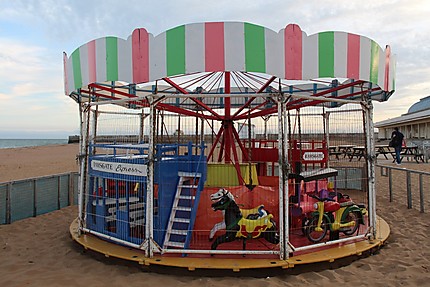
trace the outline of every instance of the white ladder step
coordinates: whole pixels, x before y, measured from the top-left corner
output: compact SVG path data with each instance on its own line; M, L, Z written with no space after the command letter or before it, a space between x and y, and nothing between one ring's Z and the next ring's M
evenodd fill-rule
M201 177L201 173L189 172L185 172L179 171L178 174L178 176L183 177L188 177L192 178L197 177Z
M195 196L186 195L183 195L179 196L179 199L195 199Z
M182 223L189 223L190 221L190 219L184 218L175 218L174 217L173 222Z
M174 247L184 248L185 244L186 243L178 242L168 241L163 245L167 246Z
M194 188L195 189L199 187L196 185L183 184L179 184L181 185L178 185L178 187L187 188Z
M187 232L189 231L185 230L173 229L170 231L170 234L186 235L187 235Z
M191 211L191 207L186 207L178 206L173 208L177 211Z
M187 185L181 184L183 185L178 185L178 187L187 188L193 189L197 189L199 187L196 185Z

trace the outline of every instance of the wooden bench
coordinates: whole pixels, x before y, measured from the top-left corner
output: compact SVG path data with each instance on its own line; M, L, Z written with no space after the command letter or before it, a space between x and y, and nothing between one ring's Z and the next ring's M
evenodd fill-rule
M420 161L424 163L425 162L424 155L425 154L419 153L414 154L400 153L401 160L402 162L403 158L407 158L409 160L411 158L413 158L418 164ZM395 155L394 153L394 157L395 159Z
M145 221L145 213L144 206L145 206L143 202L136 202L134 203L130 203L129 206L129 221L130 227L135 227L138 225L142 225ZM118 209L114 206L108 208L107 210L109 214L106 218L106 222L111 222L116 220L117 218L116 214L118 210L123 212L127 212L127 206L123 204L121 205L120 205Z

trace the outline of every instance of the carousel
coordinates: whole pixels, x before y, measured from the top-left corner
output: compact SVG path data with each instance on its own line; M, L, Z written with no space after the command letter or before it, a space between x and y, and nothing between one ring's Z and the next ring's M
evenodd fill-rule
M308 36L298 25L290 24L278 32L251 23L231 22L212 22L181 25L154 36L142 28L136 29L127 39L104 37L86 43L64 58L65 94L78 103L80 119L80 141L79 212L70 227L72 238L86 249L141 264L181 267L189 269L214 269L291 268L297 265L332 261L378 249L390 235L389 225L376 214L374 129L372 101L386 101L394 91L395 59L387 45L384 50L370 38L345 32L322 32Z

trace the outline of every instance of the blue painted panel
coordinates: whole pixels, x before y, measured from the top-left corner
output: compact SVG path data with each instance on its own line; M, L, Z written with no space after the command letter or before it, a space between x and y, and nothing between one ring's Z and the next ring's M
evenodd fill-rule
M34 181L24 181L22 182L16 182L12 185L10 194L11 218L11 223L18 220L27 218L33 216L34 206Z
M51 178L44 178L36 180L36 215L44 214L58 209L58 177L53 177Z
M361 190L363 189L362 183L363 173L363 169L361 168L355 168L349 167L343 168L337 167L336 169L338 170L338 174L336 178L336 187L340 189L344 189Z
M73 179L73 189L74 187L73 194L73 203L74 205L78 205L78 197L79 181L79 176L78 174L74 174Z
M179 180L178 171L193 172L198 172L204 175L200 180L202 187L206 177L206 157L192 155L191 144L186 155L178 156L178 145L165 144L167 145L157 145L157 151L154 169L154 182L158 188L154 200L154 238L158 244L162 245L176 192L177 186ZM110 172L107 166L105 171L101 166L100 170L96 170L90 169L89 174L90 196L87 208L87 226L91 229L131 242L142 242L141 238L133 237L135 230L129 225L129 215L126 209L116 210L116 219L110 229L104 218L106 215L106 207L102 205L92 206L92 197L93 191L106 190L107 179L111 179L123 182L137 182L141 183L138 194L133 195L145 200L147 176L126 175ZM94 156L90 160L98 160L107 162L140 164L142 165L148 162L143 159L128 159L125 157L121 158L110 156ZM125 198L127 193L122 193L114 192L110 197ZM131 187L127 186L126 190Z
M7 222L7 213L6 215L7 209L6 211L7 203L7 185L0 185L0 224L6 224Z
M346 180L345 182L346 176L346 169L343 169L337 168L338 172L338 174L336 178L336 188L342 189L346 189Z
M361 168L350 168L352 169L347 169L347 189L359 190L363 190L362 181L363 176L362 172L363 173Z
M60 184L60 188L59 193L60 197L59 200L60 204L60 208L63 208L69 205L69 192L71 192L69 189L69 176L65 175L64 176L60 176L59 182Z

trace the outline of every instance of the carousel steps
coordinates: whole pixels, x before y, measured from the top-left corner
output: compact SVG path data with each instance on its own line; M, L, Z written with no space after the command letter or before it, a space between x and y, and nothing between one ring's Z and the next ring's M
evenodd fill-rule
M198 182L202 175L201 173L183 172L178 172L179 180L167 227L164 241L163 248L167 248L171 247L176 248L186 248L187 242L190 241L191 232L190 231L192 226L189 226L195 221L191 218L196 214L192 211L195 206L196 195L199 191L199 186Z

